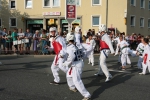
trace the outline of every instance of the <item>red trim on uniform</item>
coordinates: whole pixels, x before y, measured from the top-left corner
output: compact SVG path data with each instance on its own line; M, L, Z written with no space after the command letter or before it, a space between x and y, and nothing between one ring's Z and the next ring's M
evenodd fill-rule
M71 66L69 73L70 76L72 72L72 68Z
M58 55L56 55L55 64L56 65L59 58L58 59Z
M145 54L144 57L144 64L146 64L148 54Z

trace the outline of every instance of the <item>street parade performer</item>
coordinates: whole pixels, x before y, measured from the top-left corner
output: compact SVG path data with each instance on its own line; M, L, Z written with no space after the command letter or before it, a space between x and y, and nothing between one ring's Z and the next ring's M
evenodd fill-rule
M100 53L101 52L99 60L100 60L100 65L99 63L100 68L99 66L99 72L96 74L94 75L103 75L103 72L105 74L106 78L105 82L109 82L112 78L112 76L109 72L106 64L106 57L107 59L110 52L112 52L110 53L114 55L115 52L114 51L111 41L106 32L106 26L103 24L101 24L99 28L99 31L101 36L100 45L100 51L101 49Z
M74 43L75 38L74 38L75 36L74 35L70 35L68 38L69 44L67 46L67 60L62 64L65 66L70 66L70 67L66 75L67 78L67 82L70 90L74 92L77 92L77 90L85 97L81 100L89 100L91 96L90 94L86 89L81 79L82 70L84 65L83 58L84 53L82 51L84 50L79 49Z
M56 29L55 27L51 27L50 30L51 35L54 37L56 37L52 40L51 45L52 46L47 48L51 51L54 50L56 54L54 58L54 60L51 66L51 69L54 77L54 81L50 82L50 84L59 85L60 81L59 73L58 72L60 68L63 72L64 72L66 73L68 69L68 68L69 67L65 66L62 65L66 58L66 47L67 47L63 37L60 35L62 34L60 34L56 36L57 32L56 34Z

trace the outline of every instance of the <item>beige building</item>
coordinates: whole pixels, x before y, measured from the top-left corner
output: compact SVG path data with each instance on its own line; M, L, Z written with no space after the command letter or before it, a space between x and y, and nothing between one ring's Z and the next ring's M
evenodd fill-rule
M117 30L117 32L124 32L128 34L135 32L135 33L148 34L150 30L150 1L148 0L77 0L77 18L78 19L73 22L73 26L74 28L77 24L78 25L82 27L83 35L89 29L95 29L97 33L100 24L106 24L110 31L111 30ZM36 30L46 29L48 30L50 26L55 26L59 29L60 28L64 31L68 29L68 24L66 20L65 19L65 0L1 0L0 5L1 3L0 12L0 24L1 28L6 27L7 29L11 29L11 30L16 27L19 28L23 28L24 31L27 27L28 28L33 32Z

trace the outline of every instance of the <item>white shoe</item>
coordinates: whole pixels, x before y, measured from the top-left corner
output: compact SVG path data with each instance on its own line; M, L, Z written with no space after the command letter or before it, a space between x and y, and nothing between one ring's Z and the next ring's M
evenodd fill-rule
M90 100L90 97L85 97L81 100Z
M146 75L142 72L140 73L138 74L140 75Z
M105 81L105 82L109 82L112 78L113 77L107 77Z
M78 91L75 87L75 89L68 88L71 90L69 91L78 92Z
M91 65L94 66L94 64Z
M103 76L103 74L95 73L97 74L93 74L96 76Z

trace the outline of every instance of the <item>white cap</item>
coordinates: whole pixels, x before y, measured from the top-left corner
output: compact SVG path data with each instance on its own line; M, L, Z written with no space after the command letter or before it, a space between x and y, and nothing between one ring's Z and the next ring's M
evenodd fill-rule
M76 26L75 31L76 32L78 33L81 28L78 26Z
M100 33L104 31L106 31L106 25L102 24L99 26L99 31Z
M52 31L56 31L56 27L52 27L48 30L51 32Z
M40 31L38 30L34 31L37 33Z
M74 40L75 38L75 36L73 35L69 35L68 38L68 42L70 40Z

